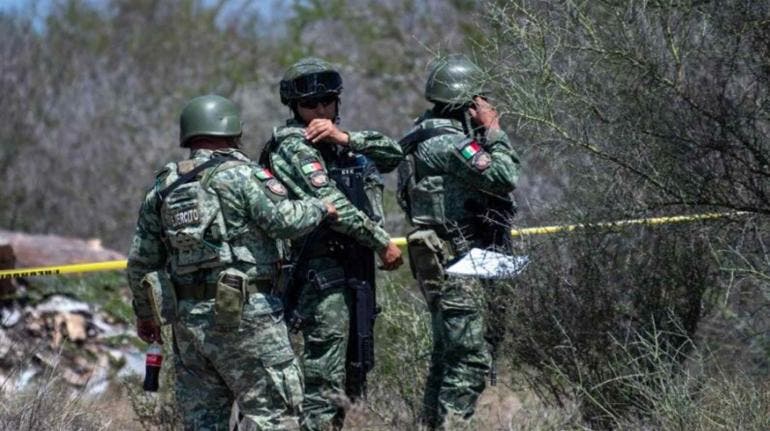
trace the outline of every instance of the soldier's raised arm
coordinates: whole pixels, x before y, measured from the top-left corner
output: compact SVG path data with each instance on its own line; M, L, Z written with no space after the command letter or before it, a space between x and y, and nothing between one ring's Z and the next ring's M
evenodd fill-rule
M338 190L329 178L327 170L318 150L304 143L304 139L301 134L294 133L283 139L277 150L270 154L271 165L275 173L297 196L318 198L331 203L336 207L338 214L338 220L330 225L331 229L348 235L364 246L379 251L388 246L390 242L390 236L385 231L352 204L343 193Z
M365 156L373 161L380 173L387 173L393 171L403 159L404 155L402 150L397 142L379 132L373 131L361 131L357 132L346 132L350 135L349 145L352 150Z
M452 157L446 157L447 167L446 172L461 178L476 188L502 196L506 195L513 191L518 180L519 172L519 158L511 147L506 134L501 129L492 129L487 132L486 142L480 142L475 139L455 139L450 150Z

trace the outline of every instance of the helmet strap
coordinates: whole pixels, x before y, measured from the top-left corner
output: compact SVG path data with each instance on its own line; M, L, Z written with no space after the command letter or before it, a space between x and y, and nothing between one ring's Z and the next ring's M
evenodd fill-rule
M306 123L299 114L297 107L297 101L292 101L289 103L289 107L295 121L302 123ZM341 102L340 103L339 97L335 105L335 114L333 120L334 124L339 124L341 119L340 114L340 106Z
M300 123L304 123L304 121L299 114L298 111L297 107L298 103L296 100L291 100L288 105L291 112L293 116L294 120Z
M340 122L340 105L341 103L339 97L338 97L335 103L335 110L334 121L333 119L334 124L339 124Z

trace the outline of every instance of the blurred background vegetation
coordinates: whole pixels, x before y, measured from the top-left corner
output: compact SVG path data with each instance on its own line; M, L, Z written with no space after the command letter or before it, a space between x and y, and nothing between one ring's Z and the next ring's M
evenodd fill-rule
M464 52L484 66L496 91L494 99L523 162L523 177L515 195L519 205L518 226L605 221L636 217L740 210L743 215L710 222L622 229L589 229L572 234L520 239L513 248L533 260L522 276L492 295L490 319L502 341L498 360L502 375L492 404L518 400L505 413L482 406L475 427L513 429L765 429L770 420L770 246L770 1L623 0L580 2L565 0L380 0L267 0L258 2L217 0L51 0L0 10L0 185L0 228L101 238L112 248L126 251L141 196L164 161L185 157L178 145L177 115L187 99L211 91L234 99L243 108L245 150L253 157L288 113L278 100L277 85L285 67L304 55L319 55L339 65L343 76L342 125L351 129L377 129L397 138L427 105L421 94L430 60L447 52ZM415 428L430 342L425 310L409 275L403 272L383 276L379 294L384 310L378 321L377 360L368 407L348 421L352 427ZM397 237L409 229L388 192L386 226ZM145 427L162 426L154 422L134 391L134 409Z

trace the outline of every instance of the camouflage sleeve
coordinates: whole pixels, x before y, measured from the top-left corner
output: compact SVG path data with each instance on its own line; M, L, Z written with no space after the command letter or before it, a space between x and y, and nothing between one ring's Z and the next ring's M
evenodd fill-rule
M244 195L250 218L272 238L281 239L290 239L307 234L320 224L327 212L325 205L320 199L310 197L302 200L290 200L286 199L276 202L269 198L265 192L263 186L257 178L255 169L252 173L252 177L242 182L244 189Z
M483 144L471 139L454 136L448 136L444 139L451 139L451 144L446 147L453 154L445 158L445 171L462 179L480 190L500 195L506 195L514 190L519 174L519 158L511 146L506 134L500 130L491 130Z
M325 204L317 199L309 199L302 201L286 201L287 190L275 177L264 177L264 172L270 172L255 164L242 164L237 166L225 167L216 173L209 185L216 191L225 214L233 214L239 219L252 223L269 236L276 239L286 239L304 235L317 226L326 214Z
M132 304L137 319L151 319L154 314L151 308L147 293L141 284L142 278L148 273L165 269L167 255L165 246L161 238L161 223L159 215L156 209L156 195L153 191L148 192L140 209L137 223L128 256L127 273L128 283L133 297Z
M295 138L287 137L283 141L276 152L271 153L271 165L275 175L285 183L299 197L315 197L334 204L338 213L338 220L330 224L330 228L351 237L361 244L374 250L379 250L386 246L391 239L385 231L358 209L340 192L329 178L323 161L316 149L302 143Z
M373 161L381 173L386 173L390 172L396 168L404 156L401 148L396 141L378 132L370 131L362 131L358 132L347 132L350 137L350 146L353 151L364 155Z

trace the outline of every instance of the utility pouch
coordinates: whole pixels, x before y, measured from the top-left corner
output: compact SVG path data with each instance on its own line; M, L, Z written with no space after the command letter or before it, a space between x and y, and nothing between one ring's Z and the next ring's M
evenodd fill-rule
M320 291L321 291L333 288L345 286L347 284L344 271L342 267L333 267L325 270L309 270L307 274L307 279L310 284Z
M440 239L434 230L430 229L424 229L413 232L407 236L407 243L410 265L413 275L417 279L423 293L428 301L440 289L440 285L445 278L444 266L449 258L449 251L444 241Z
M420 179L409 191L408 197L411 208L410 216L412 221L417 224L440 225L447 223L444 199L445 201L445 190L442 176L429 176Z
M217 282L217 290L215 298L214 311L214 318L215 324L218 329L237 329L240 325L246 293L247 275L244 273L235 269L229 268L220 273Z
M150 303L156 322L163 326L171 324L175 322L177 317L177 302L175 290L168 275L165 271L157 271L146 274L140 282L145 291Z

